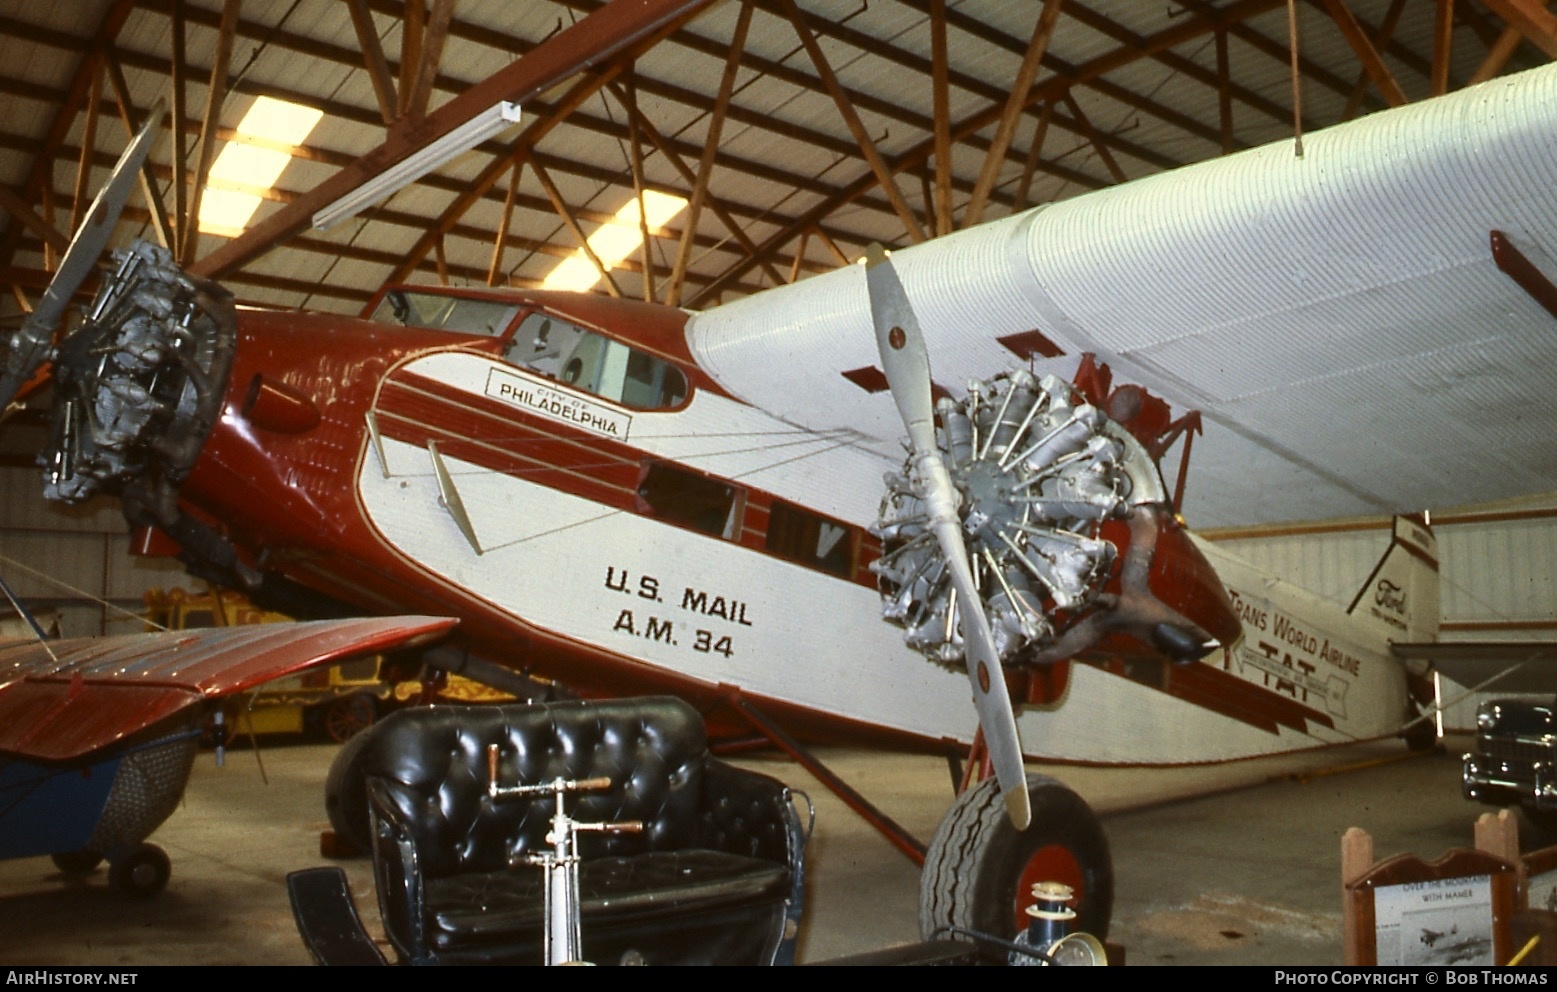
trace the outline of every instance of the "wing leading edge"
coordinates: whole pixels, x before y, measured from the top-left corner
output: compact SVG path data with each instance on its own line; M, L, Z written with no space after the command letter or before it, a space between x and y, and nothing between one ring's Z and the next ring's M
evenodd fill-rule
M1195 480L1186 513L1196 526L1220 526L1443 507L1557 489L1557 462L1539 456L1557 429L1557 404L1549 403L1548 371L1557 360L1557 320L1494 264L1490 232L1503 231L1549 281L1557 276L1557 64L1350 122L1306 137L1303 159L1284 142L1111 187L894 252L893 260L923 325L938 381L950 388L1023 362L998 339L1037 329L1063 354L1035 361L1042 371L1068 375L1087 351L1181 408L1200 408L1209 423L1194 451ZM854 428L894 454L899 428L889 396L864 392L840 373L876 364L863 272L852 266L733 302L692 318L687 331L696 358L735 396L812 429Z
M248 626L51 641L47 647L36 641L0 641L0 752L45 761L65 761L85 756L138 733L202 701L242 692L271 680L355 656L417 646L441 638L458 622L454 619L412 616Z

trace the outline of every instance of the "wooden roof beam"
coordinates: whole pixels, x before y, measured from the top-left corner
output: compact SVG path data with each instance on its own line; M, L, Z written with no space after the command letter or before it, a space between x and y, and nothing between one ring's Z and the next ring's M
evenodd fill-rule
M193 265L194 273L218 279L307 229L315 212L395 165L417 149L445 135L505 99L522 103L561 81L648 39L657 40L706 7L712 0L615 0L536 46L528 55L480 82L473 84L412 127L392 133L384 143L283 209L277 211Z
M294 239L291 248L324 258L343 258L390 268L402 257L398 252L342 244L328 239L304 236ZM366 289L300 280L284 280L303 297L313 288L324 296L367 302L376 291L376 287ZM507 240L510 247L563 259L572 254L574 249L511 235ZM475 283L482 282L485 273L478 268L450 263L447 267L448 278ZM261 284L261 279L271 279L279 286L281 280L239 270L223 280L225 285ZM13 280L20 284L42 290L47 285L48 273L40 269L23 269L12 266L11 271L36 273L35 277ZM150 221L149 213L139 206L128 206L123 216L127 222L144 224ZM448 235L471 239L485 239L488 233L456 225ZM382 219L405 226L420 226L420 219L402 213ZM521 287L540 288L542 280L509 278L499 284ZM421 266L409 275L437 276L436 264ZM24 238L20 245L27 250L40 250L39 242ZM756 292L761 286L748 284L732 287L743 293ZM703 284L707 279L689 273L688 284ZM637 271L636 263L624 263L621 267L628 271ZM605 219L603 215L580 213L582 217ZM676 236L678 232L667 229L661 236ZM541 200L535 209L549 209ZM4 279L5 267L0 267L0 282Z
M380 111L383 122L386 126L392 124L399 116L398 94L371 13L367 8L365 0L347 0L354 28L362 54L364 67L369 77Z
M620 299L623 295L608 268L589 244L588 237L582 229L560 192L550 178L547 172L539 163L531 162L531 169L550 200L555 211L579 243L579 248L595 267L601 279L605 282L609 295Z
M627 110L638 127L677 171L690 188L696 185L697 177L674 147L651 122L636 115L636 106L622 89L614 84L609 88ZM759 250L746 233L744 228L723 203L710 195L706 201L707 206L723 223L737 242L749 253L755 253ZM769 260L763 259L757 262L775 284L782 283L782 279ZM646 218L640 217L646 224Z
M1557 60L1557 16L1546 9L1545 5L1535 0L1483 0L1485 6L1503 18L1510 26L1552 58Z
M1082 5L1074 5L1066 11L1068 17L1119 42L1124 50L1135 50L1142 46L1144 39L1111 19ZM1169 49L1155 51L1147 56L1173 71L1203 84L1221 94L1223 85L1219 76L1193 60ZM1290 111L1276 102L1248 88L1229 81L1227 91L1231 98L1272 119L1285 123L1290 120ZM1201 32L1227 34L1227 25L1210 23ZM1110 91L1106 94L1120 100L1118 95ZM1102 91L1111 87L1095 86Z
M997 124L994 138L988 151L971 199L964 210L963 226L974 226L980 222L991 192L1000 174L1017 122L1024 112L1027 98L1059 18L1064 0L1046 0L1036 22L1033 35L1025 52L1007 101Z
M805 18L792 0L781 0L782 6L794 27L801 42L856 142L880 188L887 196L910 238L917 243L927 239L923 228L895 182L893 172L889 169L854 109L848 95L840 85Z
M594 182L609 183L616 179L615 174L529 151L554 174L562 169ZM381 221L426 232L427 219L379 207L374 216ZM746 250L755 251L755 247L727 206L716 200L710 200L709 206L728 226ZM354 160L349 156L305 147L296 150L299 157L341 167ZM468 188L466 183L431 175L424 181L431 187L454 194L462 193ZM447 233L458 237L484 241L491 240L492 234L456 224ZM536 212L550 212L550 207L545 198L518 196L515 204ZM30 140L0 132L0 147L16 150L26 150L33 146ZM264 197L277 202L288 203L301 194L272 189ZM575 212L584 219L603 224L610 219L610 213L582 210ZM104 152L93 151L93 160L97 168L110 168L116 158ZM148 173L150 183L167 179L170 170L161 166L151 166ZM700 237L697 244L718 248L721 240L711 237ZM671 160L689 178L693 174L679 158ZM219 139L230 139L235 132L226 128L218 128ZM675 156L675 148L661 137L662 149ZM66 145L61 151L78 156L82 149ZM391 267L402 260L401 256L383 256ZM760 212L737 204L737 208L756 218ZM572 249L557 248L556 253L559 258L571 253ZM505 242L513 246L521 240L510 237ZM131 208L126 217L142 217ZM416 269L409 269L400 279L407 279ZM0 76L0 93L8 90ZM752 291L759 287L742 286L743 291ZM764 266L771 277L772 266ZM701 281L689 276L688 282Z
M666 303L673 306L679 305L685 277L690 260L693 240L703 206L708 196L708 185L719 148L723 125L733 91L754 7L748 2L743 2L738 15L715 102L711 111L710 121L698 170L692 186L685 225L674 262L670 280L666 290Z
M420 57L415 61L415 71L411 78L411 85L402 105L403 115L417 121L426 114L427 109L449 31L455 0L434 0L432 11L421 31ZM406 67L406 63L402 63L402 72Z
M103 60L136 4L136 0L114 0L93 32L93 42L82 54L72 74L65 98L58 103L58 108L40 143L33 149L31 164L22 188L24 197L37 197L50 181L55 158L68 133L78 111L87 97L97 62ZM9 263L14 254L16 229L11 229L0 244L0 264Z
M1524 35L1517 29L1510 26L1504 28L1489 46L1486 56L1467 82L1467 86L1486 81L1501 73L1508 62L1524 41ZM1549 8L1553 0L1543 0L1543 9Z
M186 214L187 170L186 98L187 94L187 31L186 0L175 0L171 26L172 52L169 77L172 145L169 154L173 177L171 187L174 246L172 250L175 257L181 257L185 236L184 218Z
M508 232L511 226L514 207L524 163L524 159L516 159L513 163L506 192L500 221L495 233L491 259L486 280L487 286L496 286L501 272Z
M62 254L68 247L71 239L68 235L49 223L36 213L28 202L8 188L0 185L0 206L23 226L34 233L55 251Z
M422 43L426 20L426 0L403 0L401 39L398 88L399 117L409 117L414 119L417 115L411 111L411 95L419 68L422 64Z
M149 218L161 246L170 251L175 249L174 233L158 191L150 156L141 166L139 184L146 203ZM128 138L132 140L140 130L141 122L132 101L117 57L111 49L105 56L104 65L113 91L118 112Z
M506 151L493 157L472 182L462 188L454 200L431 225L407 255L405 261L394 270L389 282L401 281L424 259L436 240L444 234L478 202L482 199L511 164L530 154L537 143L580 105L623 70L624 62L617 60L600 72L584 74L545 116L539 117L522 130Z
M1410 101L1401 89L1376 48L1361 27L1346 0L1323 0L1324 6L1391 108L1401 106Z
M353 68L361 63L360 53L240 19L239 34ZM857 148L847 139L834 140L828 135L775 120L772 116L745 112L732 104L728 117L822 148L852 156ZM721 166L820 195L830 195L837 188L795 173L784 173L756 161L737 166L725 155ZM454 21L450 28L450 35L521 55L530 48L491 30ZM856 105L928 131L934 123L890 103L861 94L850 93ZM707 105L707 94L640 77L641 90L699 109ZM743 62L752 70L806 86L814 86L815 78L779 64L756 59L748 52ZM724 56L724 43L680 31L673 37L694 50ZM1135 148L1115 137L1106 138L1119 150L1163 168L1178 164L1153 158L1148 150ZM621 138L626 131L614 123L576 114L571 121ZM334 102L322 106L330 114L371 124L373 116ZM1041 170L1065 181L1085 184L1087 176L1049 163L1040 163ZM273 92L294 100L299 97L245 79L241 89L246 92ZM890 202L865 195L856 201L872 210L891 212ZM217 13L191 9L190 21L214 26ZM137 54L138 62L150 71L166 71L161 59ZM841 29L829 22L810 21L812 28L837 37ZM145 9L165 11L173 0L141 0ZM983 149L988 145L973 134L962 138L971 147ZM441 78L437 85L452 92L464 84ZM75 40L61 36L45 42L68 47ZM579 9L592 10L599 6L598 0L572 4ZM779 0L755 0L760 8L775 7ZM374 9L391 10L389 5L378 0L369 0ZM1242 0L1246 3L1272 3L1280 0ZM1161 108L1147 108L1146 113L1162 113Z
M1375 44L1381 55L1388 55L1424 80L1430 79L1432 69L1430 56L1425 56L1396 38L1391 38L1390 42ZM1379 32L1372 24L1359 17L1358 24L1365 33L1376 36ZM1307 0L1308 5L1325 13L1323 4L1326 0Z
M1228 40L1228 32L1224 29L1216 29L1215 34L1215 50L1217 69L1219 118L1222 154L1226 155L1235 151L1231 91L1231 82Z
M932 0L930 11L932 50L932 79L935 179L932 211L936 236L945 235L953 230L949 87L949 55L946 19L946 0ZM803 254L804 240L797 256L796 276L798 276L798 256Z
M69 230L73 232L78 230L94 191L89 186L91 171L91 151L95 146L100 103L97 96L101 86L102 60L97 60L92 87L86 102L81 154L78 159L78 165Z
M1432 74L1430 80L1430 94L1435 97L1448 93L1450 68L1452 53L1452 36L1454 24L1454 0L1436 0L1433 36Z
M1342 114L1341 120L1351 120L1360 111L1371 77L1365 68L1359 71ZM1406 0L1393 0L1375 36L1375 47L1384 47L1389 44L1404 8Z
M1128 182L1128 177L1104 144L1099 140L1096 130L1075 100L1073 94L1067 91L1063 98L1076 120L1082 124L1085 135L1096 151L1116 183Z
M199 240L199 214L203 192L206 186L214 157L218 126L227 91L227 78L241 0L224 0L221 24L208 87L206 108L202 120L193 186L181 230L183 236L179 257L182 265L187 267L193 262Z
M1034 133L1013 200L1012 213L1022 211L1029 203L1031 182L1044 145L1047 133L1053 114L1053 102L1045 102Z
M636 97L636 69L628 72L626 85L613 90L625 107L628 119L629 166L633 182L634 194L639 207L640 253L642 272L641 289L644 302L651 302L657 299L653 254L645 201L646 185L642 144L642 120Z
M767 166L763 163L724 156L723 167L747 175L819 195L831 194L835 188L804 175ZM329 116L371 125L377 120L373 114L336 101L311 101ZM569 118L570 122L595 132L621 138L627 133L616 122L575 112ZM169 72L167 61L149 55L121 51L116 54L124 64L153 73ZM295 102L307 100L296 91L244 81L234 91L257 95L269 95ZM58 91L39 92L36 87L12 82L0 75L0 93L34 96L50 100L62 99ZM321 152L303 145L293 153L299 157L328 162L339 168L352 161L349 157ZM39 33L39 43L70 50L76 40L58 33ZM418 181L424 185L456 191L464 187L442 182L435 173ZM321 53L310 50L310 54L346 65L355 65L343 52ZM890 205L883 201L862 197L861 202L875 210L890 212ZM555 105L531 102L538 119L553 113ZM608 175L597 174L601 182L612 181ZM0 16L0 31L8 25L6 19ZM227 136L227 129L218 129L219 138ZM199 11L191 11L192 22L200 16ZM845 141L841 147L852 150L852 145ZM244 25L240 20L239 34L243 35ZM289 39L277 38L278 45ZM695 147L683 142L686 149Z
M1073 85L1085 84L1130 62L1203 35L1207 24L1234 25L1247 18L1281 5L1282 0L1243 0L1222 10L1213 9L1211 18L1200 18L1181 24L1147 39L1139 49L1129 52L1118 50L1103 55L1077 67L1072 77L1047 80L1029 94L1028 105L1057 99ZM865 176L833 194L780 229L762 243L762 252L773 252L844 205L853 201L874 185L872 176ZM705 298L712 298L756 264L754 256L748 256L715 277L703 294L692 301L694 308ZM997 105L972 115L952 128L953 141L961 140L994 122L1000 109ZM898 157L892 165L895 171L917 168L933 153L933 136ZM1095 188L1102 185L1078 175L1078 180Z
M1286 65L1290 62L1291 54L1286 38L1277 40L1267 36L1245 23L1246 18L1231 20L1225 16L1232 8L1221 12L1207 0L1178 0L1185 8L1198 12L1211 23L1225 25L1231 36L1247 44L1255 50ZM1340 95L1348 93L1351 86L1349 82L1308 59L1303 58L1298 61L1303 77ZM1267 10L1286 6L1288 0L1277 0L1267 5ZM1305 130L1318 129L1316 122L1304 118L1302 125ZM1291 107L1285 110L1284 122L1291 123ZM1322 0L1311 0L1317 4Z

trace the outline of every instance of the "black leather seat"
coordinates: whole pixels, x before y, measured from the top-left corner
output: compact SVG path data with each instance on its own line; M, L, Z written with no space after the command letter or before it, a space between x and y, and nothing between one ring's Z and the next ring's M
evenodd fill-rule
M492 800L488 795L487 749L497 744L501 785L609 777L610 790L569 795L568 813L581 822L642 820L642 833L579 835L582 943L585 960L606 964L629 960L653 964L791 964L802 903L804 832L788 788L772 778L723 764L708 754L703 722L694 709L673 698L496 706L431 706L399 712L372 729L360 755L373 821L375 874L383 923L398 954L410 963L542 963L544 871L521 861L524 855L551 849L545 838L555 806L552 797Z

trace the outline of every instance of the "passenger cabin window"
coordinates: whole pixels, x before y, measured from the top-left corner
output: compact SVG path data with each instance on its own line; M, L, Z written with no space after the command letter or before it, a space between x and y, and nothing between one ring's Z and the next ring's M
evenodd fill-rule
M637 492L643 506L656 518L713 536L731 538L737 530L743 494L733 486L663 462L648 462L646 466Z
M374 312L372 319L382 323L491 336L497 336L505 331L518 311L517 305L490 300L471 299L434 293L398 289L388 292Z
M766 539L766 548L777 555L806 566L847 579L853 572L856 541L855 528L788 503L775 501L770 511Z
M628 407L645 410L669 408L680 404L687 395L687 381L679 369L665 361L551 315L534 312L523 319L504 354L509 362Z

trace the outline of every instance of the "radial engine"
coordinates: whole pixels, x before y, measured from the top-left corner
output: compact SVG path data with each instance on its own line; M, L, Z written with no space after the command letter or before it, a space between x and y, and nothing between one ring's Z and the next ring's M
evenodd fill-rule
M1019 370L971 384L963 400L941 399L937 405L939 446L960 498L959 512L972 568L1002 664L1058 661L1094 644L1107 633L1123 629L1177 662L1201 657L1220 642L1163 602L1149 588L1148 575L1163 530L1179 532L1155 457L1140 440L1065 380ZM906 643L934 661L957 668L966 662L957 599L941 549L929 529L912 456L900 472L890 473L875 532L883 541L883 556L873 564L887 620L904 627Z

